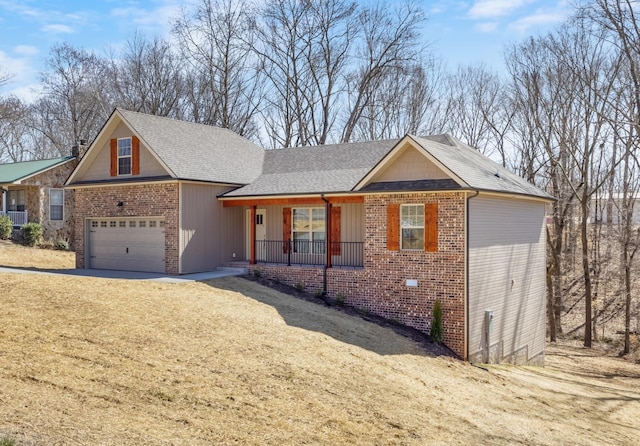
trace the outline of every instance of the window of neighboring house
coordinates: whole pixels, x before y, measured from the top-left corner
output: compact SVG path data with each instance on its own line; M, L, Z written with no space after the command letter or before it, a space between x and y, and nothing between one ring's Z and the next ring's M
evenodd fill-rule
M406 250L424 250L425 234L425 220L424 205L401 205L401 213L400 217L401 231L401 249Z
M7 210L10 211L21 211L21 212L25 211L25 190L23 189L21 190L9 190L7 194Z
M324 254L325 252L326 225L325 218L325 209L321 208L294 208L292 214L292 228L293 252L301 253Z
M64 211L63 213L64 205L64 189L55 189L51 188L50 191L50 195L49 199L50 209L49 218L53 221L62 221L64 216Z
M117 140L118 160L118 175L131 175L132 159L132 142L131 138L122 138Z

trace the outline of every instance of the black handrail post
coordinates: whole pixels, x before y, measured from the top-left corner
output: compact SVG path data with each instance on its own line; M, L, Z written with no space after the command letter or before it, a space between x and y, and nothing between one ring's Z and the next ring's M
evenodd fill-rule
M291 239L288 239L287 244L288 262L287 266L291 266L291 247L292 249L291 243Z

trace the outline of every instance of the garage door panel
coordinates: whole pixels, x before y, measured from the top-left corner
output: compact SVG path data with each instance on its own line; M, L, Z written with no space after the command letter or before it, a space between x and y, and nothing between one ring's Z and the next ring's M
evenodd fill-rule
M165 272L165 233L162 219L148 217L150 218L137 220L127 219L98 219L89 221L89 232L88 251L90 259L89 268L154 272Z

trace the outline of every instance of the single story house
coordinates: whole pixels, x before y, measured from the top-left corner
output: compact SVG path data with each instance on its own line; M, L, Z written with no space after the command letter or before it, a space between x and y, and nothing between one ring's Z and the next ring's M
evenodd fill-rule
M228 130L116 109L68 180L67 187L76 191L76 256L78 268L126 269L180 274L210 270L227 265L242 266L288 284L318 290L358 308L428 333L435 301L439 299L444 310L444 343L461 357L470 361L536 363L543 361L545 336L545 205L553 198L449 135L422 137L407 135L401 139L266 151Z
M10 217L16 230L26 223L33 222L42 224L44 230L43 235L45 239L55 241L60 239L72 242L74 237L73 231L74 227L72 212L73 208L73 191L64 189L64 184L76 165L76 155L51 159L0 164L0 174L1 202L0 215L6 215Z

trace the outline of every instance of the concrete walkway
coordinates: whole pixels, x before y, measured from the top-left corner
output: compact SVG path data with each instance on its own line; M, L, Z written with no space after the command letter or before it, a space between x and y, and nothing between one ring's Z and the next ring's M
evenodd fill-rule
M172 276L164 274L139 272L89 269L38 270L21 268L0 267L0 273L48 274L103 278L112 279L117 279L138 280L171 283L185 283L231 276L237 276L246 274L247 270L243 268L220 268L214 271L176 276Z

